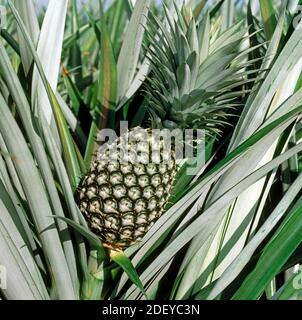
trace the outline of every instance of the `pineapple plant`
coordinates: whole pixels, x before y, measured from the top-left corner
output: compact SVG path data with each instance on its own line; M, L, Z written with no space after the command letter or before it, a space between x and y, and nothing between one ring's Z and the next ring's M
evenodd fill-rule
M81 6L77 0L49 0L43 9L37 9L33 0L2 0L7 7L7 25L0 34L0 299L42 300L101 300L162 299L268 300L301 299L299 270L302 263L301 175L302 35L296 25L300 15L302 1L218 1L163 1L139 0L85 1ZM104 129L110 129L113 134L119 131L122 121L129 122L129 129L104 144ZM193 153L181 155L187 146ZM1 285L5 271L7 287Z
M242 84L248 81L246 69L249 65L245 60L249 47L242 48L244 33L239 24L226 31L219 37L211 37L212 32L209 18L207 14L196 24L192 11L184 7L180 10L175 6L177 17L172 17L165 5L165 19L163 23L151 14L148 29L149 48L147 53L151 67L151 75L147 87L148 105L151 127L147 129L135 128L129 131L108 146L97 151L96 159L92 164L77 191L77 202L92 231L98 235L106 246L113 249L125 249L141 240L164 211L172 191L174 180L177 172L176 155L181 150L175 150L177 144L170 141L171 149L167 148L165 144L170 136L165 134L177 129L182 130L183 133L176 135L175 140L182 140L186 129L205 130L207 135L219 134L222 127L226 124L232 108L238 107L238 101L241 96ZM152 129L162 130L162 140L156 139ZM117 157L117 150L122 150L128 157ZM110 152L110 149L114 150L112 157L102 155ZM155 30L161 30L158 35ZM167 32L166 26L170 27Z

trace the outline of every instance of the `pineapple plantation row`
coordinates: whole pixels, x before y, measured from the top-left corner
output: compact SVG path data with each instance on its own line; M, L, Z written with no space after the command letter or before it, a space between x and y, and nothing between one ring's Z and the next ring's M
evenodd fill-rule
M302 177L301 170L302 134L301 118L302 110L302 0L296 0L214 0L159 1L151 0L88 0L80 3L75 0L49 0L45 6L34 0L1 0L1 16L0 45L0 299L9 300L156 300L259 300L301 299L302 229ZM156 131L162 133L158 140L153 136ZM107 140L109 132L115 138ZM121 132L126 123L129 129Z

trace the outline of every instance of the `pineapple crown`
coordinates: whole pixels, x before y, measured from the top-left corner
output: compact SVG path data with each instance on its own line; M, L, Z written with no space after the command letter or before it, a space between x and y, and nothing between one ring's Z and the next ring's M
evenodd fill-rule
M152 14L147 32L149 41L148 54L152 71L147 87L147 93L150 97L149 110L153 127L170 129L179 128L201 129L208 133L220 133L223 126L228 124L227 119L232 114L231 110L238 107L241 103L243 97L247 92L245 85L255 80L251 78L251 74L258 72L247 69L252 62L248 62L247 56L253 48L249 48L248 39L242 21L222 33L218 24L211 26L210 15L206 12L197 23L191 11L184 7L180 11L175 4L176 15L173 17L166 6L164 6L165 21L161 21Z

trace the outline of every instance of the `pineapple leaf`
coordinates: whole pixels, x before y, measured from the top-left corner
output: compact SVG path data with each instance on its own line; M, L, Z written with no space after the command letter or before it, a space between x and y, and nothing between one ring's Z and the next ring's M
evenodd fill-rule
M97 100L98 98L98 103L94 112L94 118L91 127L87 147L86 146L85 160L86 168L88 168L93 160L99 145L97 142L97 135L102 129L109 128L114 129L115 110L117 95L117 66L115 60L112 46L104 16L101 20L101 37L100 64L100 68L103 72L99 72L99 80L97 88L98 93Z
M37 44L40 32L40 29L35 11L34 5L32 0L26 1L17 1L15 0L14 3L29 33L32 40L35 45ZM21 54L22 64L26 75L29 71L33 62L33 58L26 42L26 40L23 36L20 28L18 28L18 34Z
M262 18L264 24L264 28L267 40L271 40L272 37L274 33L275 28L276 30L277 21L273 4L273 0L260 0L260 6ZM285 0L286 4L289 1Z
M208 297L208 299L214 298L220 294L236 277L243 269L251 258L253 254L259 246L278 223L285 215L300 191L302 186L302 175L300 175L293 184L282 199L265 223L258 231L253 238L229 267L223 275L217 282Z
M80 167L78 160L78 156L76 152L74 147L74 143L67 126L65 118L63 116L60 106L54 93L43 71L40 61L36 52L34 46L17 11L11 1L9 0L9 4L16 20L23 33L23 35L26 39L28 43L30 49L33 56L44 85L48 96L49 101L53 110L57 124L60 135L61 141L63 147L65 163L74 189L76 188L79 182L82 175ZM43 114L40 115L43 117Z
M261 295L269 283L280 270L301 242L302 223L301 222L302 208L301 203L286 219L263 250L262 254L255 268L245 280L232 298L234 300L244 300L258 299Z
M118 251L110 250L110 258L120 266L126 273L129 277L129 278L137 287L144 295L148 301L148 297L141 281L137 273L130 260L125 254L124 252L120 251Z
M72 227L84 237L87 239L90 244L92 248L95 248L99 250L101 249L103 256L105 256L105 251L104 251L102 243L98 237L87 228L86 228L70 219L64 217L56 216L52 216L52 218L62 220Z
M137 0L128 26L126 32L121 50L119 56L117 65L118 75L118 99L119 101L123 100L134 78L138 63L145 30L145 26L150 5L151 0Z

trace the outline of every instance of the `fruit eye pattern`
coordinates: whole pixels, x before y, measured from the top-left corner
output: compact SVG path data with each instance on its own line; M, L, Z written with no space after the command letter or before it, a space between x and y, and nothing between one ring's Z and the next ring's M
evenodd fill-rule
M176 173L176 163L174 153L173 151L168 155L160 155L160 162L155 164L145 161L141 162L132 157L128 158L129 162L125 163L118 160L113 161L109 158L106 160L95 160L90 169L82 181L77 191L76 197L80 210L87 221L90 228L101 240L105 246L117 250L123 250L139 242L161 216L164 212L166 206L170 195ZM148 134L148 140L138 144L140 153L147 153L154 143L149 130L145 130ZM123 137L118 139L113 143L112 147L119 149ZM129 132L136 134L136 129L134 129ZM158 146L157 150L163 150L162 146ZM140 138L139 133L135 137ZM128 144L129 148L134 146ZM129 153L133 150L127 150Z

